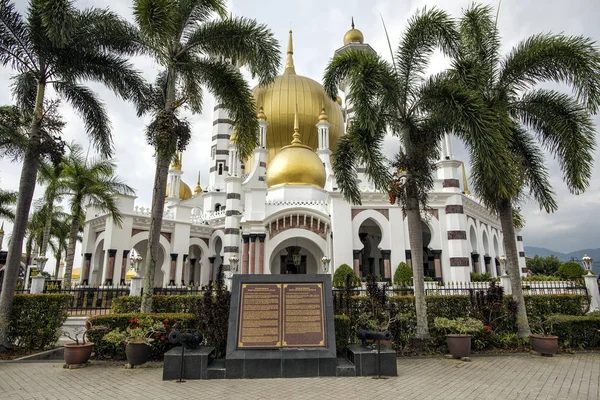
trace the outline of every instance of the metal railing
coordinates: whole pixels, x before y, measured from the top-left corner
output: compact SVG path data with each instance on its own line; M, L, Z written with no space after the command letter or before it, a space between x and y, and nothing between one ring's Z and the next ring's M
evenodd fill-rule
M68 311L70 315L92 315L108 314L111 308L113 299L123 296L128 296L130 291L129 287L104 287L82 286L78 286L69 289L63 288L47 288L43 293L55 293L70 294L72 297Z

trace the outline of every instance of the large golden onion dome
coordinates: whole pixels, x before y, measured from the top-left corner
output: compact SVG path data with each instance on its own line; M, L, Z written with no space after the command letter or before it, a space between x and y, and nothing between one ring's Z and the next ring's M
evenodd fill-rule
M263 108L262 115L268 116L268 125L266 134L267 162L267 169L274 156L285 146L289 144L289 130L293 123L296 105L298 106L298 116L299 128L302 133L302 143L316 150L318 145L318 134L316 126L321 109L324 107L329 117L330 126L329 147L333 150L338 140L344 133L343 115L339 104L327 96L322 85L312 79L296 74L292 55L293 55L292 33L290 30L288 45L286 66L283 74L275 78L274 82L266 86L258 86L253 89L253 93L257 110ZM252 157L244 164L252 166Z
M271 161L267 170L266 179L266 183L269 188L285 185L308 185L323 188L325 184L326 178L325 168L321 160L314 151L310 147L303 145L300 139L298 117L296 112L294 120L294 130L293 139L290 145L283 147L280 151Z
M363 44L364 42L364 37L363 33L359 30L355 28L354 21L352 17L351 30L347 31L345 35L344 36L344 45L346 45L350 43L358 43Z

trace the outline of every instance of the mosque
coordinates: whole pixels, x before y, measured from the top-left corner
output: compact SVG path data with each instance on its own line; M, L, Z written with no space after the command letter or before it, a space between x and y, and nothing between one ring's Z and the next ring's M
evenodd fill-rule
M387 193L376 191L359 169L362 205L356 206L345 201L336 184L331 165L332 150L353 118L352 104L348 99L348 88L343 88L342 98L332 101L318 82L297 73L294 65L292 35L290 31L284 72L268 86L255 88L253 93L258 111L259 142L250 158L242 162L237 155L232 121L222 105L215 105L210 154L209 185L201 188L200 179L193 190L182 179L182 159L170 165L165 211L160 240L161 249L155 279L156 285L181 284L204 285L214 278L221 264L227 274L333 274L342 263L351 266L362 277L373 274L390 279L401 261L412 264L407 225L401 206L390 204ZM498 218L484 207L469 193L463 163L454 157L452 136L445 136L440 159L437 163L435 186L429 197L430 207L422 216L425 275L443 282L470 281L470 272L488 272L493 276L499 276L499 257L504 253L502 232ZM109 216L91 207L87 213L83 237L83 268L74 270L74 278L93 284L125 282L133 274L129 270L131 255L136 252L143 257L147 250L150 209L135 205L135 197L119 197L119 207L124 218L120 227ZM352 49L375 53L374 49L364 41L363 35L353 24L335 55ZM525 268L522 237L517 235L520 268Z

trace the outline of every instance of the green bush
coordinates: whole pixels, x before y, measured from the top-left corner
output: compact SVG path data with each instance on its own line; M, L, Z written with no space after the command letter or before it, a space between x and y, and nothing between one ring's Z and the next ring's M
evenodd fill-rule
M351 330L351 322L348 316L344 315L335 315L334 318L335 331L336 345L336 352L338 357L344 356L350 340Z
M581 279L585 273L585 271L583 267L577 263L572 261L564 263L558 268L556 275L564 279Z
M472 282L490 282L494 280L494 279L489 272L486 272L482 274L474 272L470 272L470 277Z
M476 319L470 318L461 318L451 319L438 317L434 319L433 327L437 329L445 332L445 334L475 334L480 332L485 328L482 322Z
M543 257L536 255L532 258L526 261L526 265L527 269L534 275L551 275L555 274L558 270L562 263L558 258L553 255L547 257Z
M360 285L360 281L356 274L352 268L346 264L341 264L336 270L333 277L333 287L338 288L345 288L349 275L350 283L350 287L356 287Z
M544 320L552 314L579 315L583 315L588 311L590 298L585 295L559 294L554 295L529 295L525 296L526 310L528 316L541 316ZM505 296L505 299L513 297L511 296Z
M157 313L196 313L202 304L203 297L198 295L154 295L152 303L152 312ZM141 304L141 296L123 296L112 299L111 313L139 313Z
M17 294L14 298L13 306L11 316L8 327L8 339L10 343L27 350L41 350L54 346L61 334L61 328L68 315L68 308L71 302L71 296L67 294Z
M578 348L580 349L600 346L600 314L596 313L592 313L584 316L554 315L549 317L548 320L552 328L551 333L559 337L559 342L562 346L572 348Z
M404 262L400 262L394 274L393 283L397 285L404 284L412 284L413 273L411 268Z
M561 278L557 276L553 275L545 275L537 274L539 275L534 275L521 278L523 282L527 282L546 281L557 281L561 280Z
M167 340L168 334L173 327L180 329L197 329L197 321L193 314L181 313L149 313L145 314L135 313L129 313L125 314L113 314L101 315L90 318L86 323L88 340L94 343L94 352L96 357L100 359L112 358L117 359L125 359L125 345L115 346L107 342L102 340L105 335L117 328L122 331L130 327L135 327L140 317L147 316L153 320L164 324L166 333L154 336L154 341L151 345L152 349L151 357L154 359L160 358L167 351L174 347Z

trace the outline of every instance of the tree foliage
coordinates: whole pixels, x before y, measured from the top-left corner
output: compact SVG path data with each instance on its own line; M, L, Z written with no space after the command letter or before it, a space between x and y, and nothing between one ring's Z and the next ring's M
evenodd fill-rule
M526 264L527 268L532 274L553 275L557 272L562 263L556 256L552 255L547 257L543 257L536 255L532 258L527 260Z

